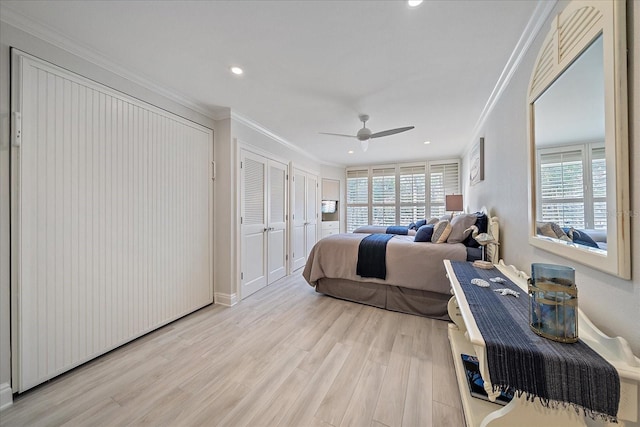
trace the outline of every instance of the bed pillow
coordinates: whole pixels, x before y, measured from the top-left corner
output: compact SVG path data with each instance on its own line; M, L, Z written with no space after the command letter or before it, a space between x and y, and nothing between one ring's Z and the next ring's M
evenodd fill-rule
M435 218L432 218L430 219L425 223L429 224L434 225L441 219L433 217Z
M586 232L584 230L580 230L572 229L571 231L572 236L572 240L574 243L590 247L598 248L599 247L595 240Z
M429 225L424 225L419 228L415 235L414 240L416 242L431 242L432 235L434 230L434 225L432 224L427 224Z
M434 225L434 229L433 234L431 240L432 243L445 243L451 231L451 223L447 220L442 220Z
M470 227L476 223L477 217L475 214L461 214L453 217L451 221L451 231L447 239L447 243L460 243L464 241L471 234L472 230Z
M421 219L417 221L416 221L415 225L416 229L418 229L423 226L427 223L426 219Z
M476 216L476 220L475 225L478 229L478 234L484 233L488 233L488 218L486 214L479 211L473 214ZM473 238L471 234L462 242L466 247L476 248L480 247L479 243Z
M537 233L545 236L559 239L568 242L572 242L572 240L563 230L557 223L553 222L536 222Z

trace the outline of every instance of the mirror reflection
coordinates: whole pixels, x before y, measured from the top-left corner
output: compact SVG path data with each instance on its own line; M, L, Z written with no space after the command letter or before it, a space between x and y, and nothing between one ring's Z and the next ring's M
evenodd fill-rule
M536 234L541 237L605 254L607 250L607 181L605 139L605 108L603 50L602 37L600 35L534 103L534 125L536 192Z

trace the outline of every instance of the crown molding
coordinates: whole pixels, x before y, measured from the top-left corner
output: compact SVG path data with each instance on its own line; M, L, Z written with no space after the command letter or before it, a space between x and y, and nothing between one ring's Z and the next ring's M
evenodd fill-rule
M297 145L274 133L264 126L250 119L235 111L231 110L230 113L230 118L250 128L251 129L264 135L287 148L301 154L307 158L321 164L338 167L345 167L342 165L327 162L310 154Z
M493 90L488 99L472 132L472 138L463 153L463 158L469 152L477 138L488 117L499 100L514 74L517 70L522 62L531 45L539 33L541 28L546 21L559 0L539 0L537 5L534 11L509 58Z
M10 25L48 43L66 51L136 84L216 121L223 120L231 118L260 133L288 148L303 155L313 161L330 166L342 167L342 165L330 163L311 155L298 146L277 135L265 127L225 107L214 110L203 107L193 100L165 88L142 76L132 72L110 60L106 56L75 41L70 39L59 32L42 23L32 20L0 3L0 21Z
M78 42L69 38L41 22L35 21L13 10L5 4L0 3L0 21L10 25L33 36L68 52L121 77L194 111L214 120L218 120L226 113L219 113L212 109L207 109L193 100L159 85L145 77L130 71L116 63L108 59L105 55Z

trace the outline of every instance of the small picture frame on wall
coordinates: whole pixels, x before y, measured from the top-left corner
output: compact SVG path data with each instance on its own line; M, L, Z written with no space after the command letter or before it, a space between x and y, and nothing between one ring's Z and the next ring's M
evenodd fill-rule
M484 180L484 137L481 137L477 143L473 145L470 154L470 185L474 185Z

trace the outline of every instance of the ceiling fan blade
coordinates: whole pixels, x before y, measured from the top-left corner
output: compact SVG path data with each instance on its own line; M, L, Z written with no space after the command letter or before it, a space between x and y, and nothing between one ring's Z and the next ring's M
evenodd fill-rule
M352 138L356 138L356 136L354 135L350 135L334 133L318 132L321 134L335 136L348 137Z
M370 138L376 138L383 137L403 132L414 129L414 126L408 126L410 127L405 127L387 130L375 133L370 136Z

